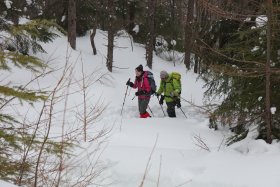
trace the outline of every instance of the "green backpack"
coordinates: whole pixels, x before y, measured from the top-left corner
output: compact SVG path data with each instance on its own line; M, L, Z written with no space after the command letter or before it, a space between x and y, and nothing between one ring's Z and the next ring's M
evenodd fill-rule
M176 79L179 83L180 84L180 88L182 88L181 85L181 74L177 72L172 72L170 75L172 79ZM181 89L180 92L181 94Z

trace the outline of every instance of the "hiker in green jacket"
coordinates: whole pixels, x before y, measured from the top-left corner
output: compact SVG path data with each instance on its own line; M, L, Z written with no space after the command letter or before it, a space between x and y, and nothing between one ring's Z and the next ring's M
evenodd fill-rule
M176 105L179 109L181 106L180 102L181 86L181 82L180 80L181 76L179 73L173 72L169 74L165 71L161 71L160 74L161 81L160 82L160 86L156 94L157 97L161 96L159 103L161 105L163 104L163 100L165 100L167 107L167 112L169 117L176 117L175 108ZM164 92L164 96L160 95Z

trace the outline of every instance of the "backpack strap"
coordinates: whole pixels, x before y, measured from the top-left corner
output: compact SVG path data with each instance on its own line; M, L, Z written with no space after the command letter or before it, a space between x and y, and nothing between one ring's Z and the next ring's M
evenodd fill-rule
M141 78L140 86L140 90L147 91L142 88L144 83L144 78L148 79L147 71L144 71L144 72ZM148 93L144 95L148 96L151 95L149 94L151 93Z

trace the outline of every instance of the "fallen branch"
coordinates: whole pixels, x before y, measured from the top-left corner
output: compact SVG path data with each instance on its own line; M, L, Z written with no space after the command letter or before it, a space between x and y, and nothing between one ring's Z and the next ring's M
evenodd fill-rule
M205 142L200 136L201 135L195 135L194 138L195 139L197 143L194 144L199 147L200 147L200 148L205 150L209 152L211 152L210 149Z

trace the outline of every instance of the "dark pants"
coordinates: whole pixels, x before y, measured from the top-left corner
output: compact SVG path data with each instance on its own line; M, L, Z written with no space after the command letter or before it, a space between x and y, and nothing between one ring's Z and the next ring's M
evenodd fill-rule
M176 103L177 102L172 101L174 102L166 102L167 108L167 112L169 117L176 117L175 109Z
M147 108L150 100L150 98L146 99L139 99L138 97L138 103L139 113L142 114L146 113Z

